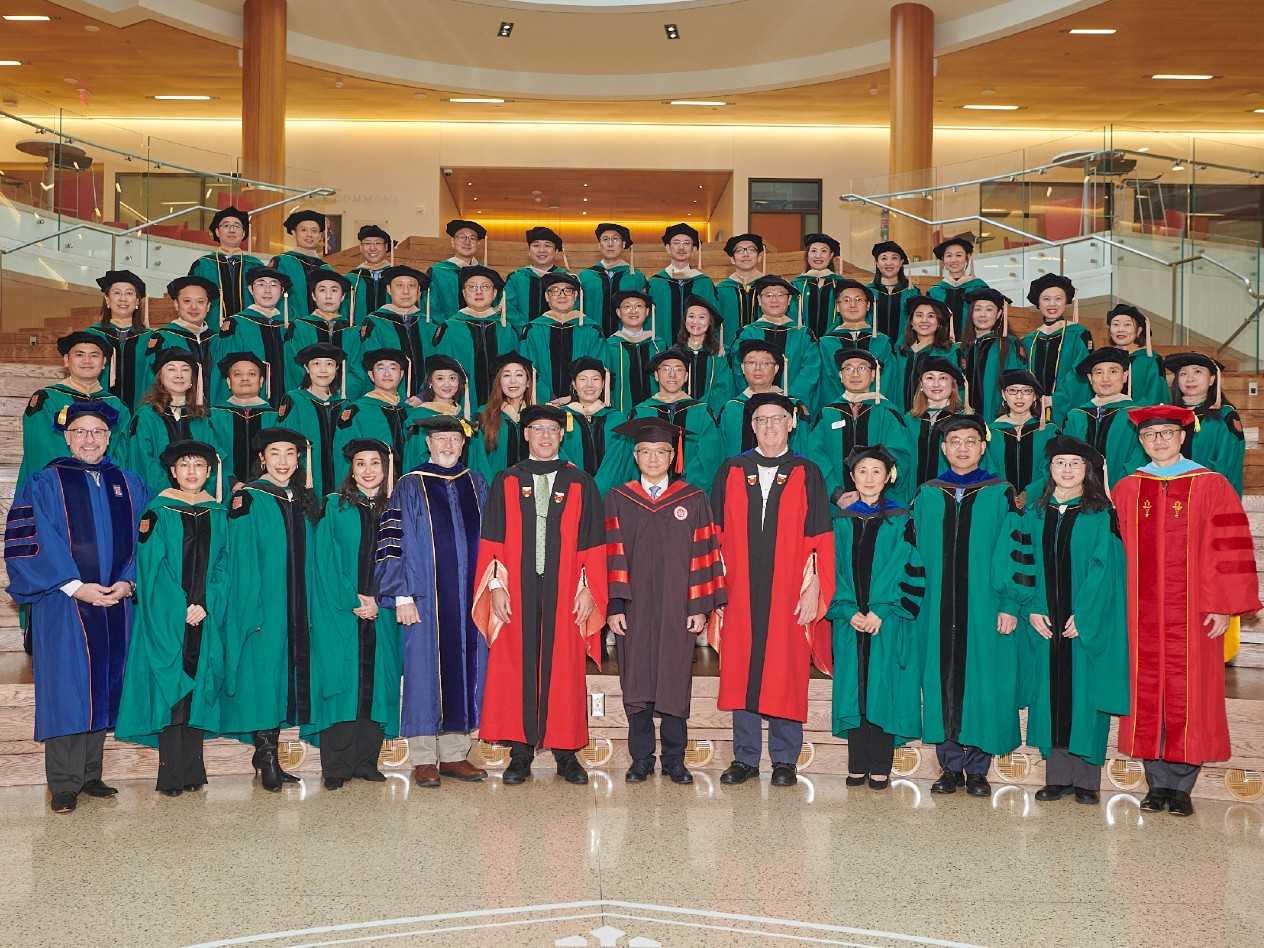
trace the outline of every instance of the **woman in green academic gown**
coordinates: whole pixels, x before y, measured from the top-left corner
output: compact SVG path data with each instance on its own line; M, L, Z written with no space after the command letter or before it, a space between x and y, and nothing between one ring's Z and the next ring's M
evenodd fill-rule
M200 789L207 781L203 758L203 738L219 731L219 701L223 682L224 624L229 595L226 514L218 499L204 489L218 461L214 447L201 441L181 441L170 444L160 457L176 486L165 489L151 501L140 521L137 554L136 601L115 739L159 748L159 764L156 789L169 798Z
M1129 353L1131 363L1129 373L1132 398L1140 405L1161 404L1167 401L1169 392L1165 374L1163 357L1147 347L1150 330L1148 319L1138 308L1120 302L1107 313L1107 325L1109 344Z
M591 357L574 360L569 369L572 381L573 400L562 408L568 414L560 449L560 457L595 477L605 455L607 446L613 439L613 429L627 419L626 415L611 408L605 398L608 385L609 371L602 362Z
M837 583L827 616L832 621L834 666L833 675L832 732L848 741L848 785L887 789L896 742L903 744L920 736L920 653L916 623L925 589L925 573L916 550L907 538L908 511L885 497L886 488L897 477L894 458L879 445L856 448L845 461L859 496L855 502L833 515Z
M1073 306L1076 290L1070 279L1058 274L1046 274L1031 282L1028 293L1028 301L1041 312L1041 325L1024 336L1023 345L1028 358L1027 369L1038 379L1046 401L1051 406L1053 422L1060 426L1070 410L1086 402L1093 394L1085 379L1077 373L1077 368L1093 349L1093 339L1088 330L1079 323ZM1068 307L1072 307L1071 320L1067 318Z
M968 409L974 411L987 421L997 416L1001 406L999 379L1004 371L1024 368L1026 361L1020 339L1009 332L1007 314L1008 299L996 290L988 288L969 293L965 298L968 315L960 346L959 360L965 379L965 402Z
M425 381L420 396L421 404L410 408L405 417L405 433L402 475L429 461L430 457L425 435L418 425L423 419L439 415L459 417L469 423L471 417L470 394L465 370L456 360L444 355L432 355L426 359L423 372Z
M378 598L374 567L380 519L387 503L390 448L380 440L358 439L348 443L342 450L351 468L336 494L328 495L316 534L316 546L310 566L314 607L311 630L312 680L312 705L310 722L300 730L303 739L319 747L325 789L337 789L353 777L376 782L386 781L377 764L384 739L398 736L403 649L392 600L388 605Z
M1188 434L1182 450L1184 455L1227 478L1241 497L1243 490L1245 444L1241 419L1234 406L1222 398L1222 364L1201 353L1187 352L1170 355L1163 361L1166 371L1173 373L1169 402L1193 409L1198 423L1192 434Z
M1047 442L1058 433L1057 428L1040 416L1042 391L1035 376L1023 369L1013 369L1002 373L1000 381L1001 393L1001 413L989 423L993 435L988 444L983 465L985 469L1009 482L1015 490L1017 506L1024 507L1028 497L1037 498L1043 490L1047 466L1044 462L1044 449Z
M875 302L873 323L875 332L885 336L893 348L904 338L908 317L908 301L920 295L922 291L908 280L903 268L910 262L907 254L899 244L893 241L883 241L874 244L871 251L875 263L873 280L869 284Z
M933 248L933 253L941 263L942 277L927 290L928 296L944 303L952 315L955 337L960 338L964 331L967 306L965 298L969 294L988 288L988 284L973 274L972 261L974 250L973 236L969 234L960 234L944 240Z
M138 400L143 392L139 390L138 369L146 355L146 341L149 331L142 318L146 287L144 281L129 270L110 271L96 281L104 295L100 318L85 330L105 337L109 347L100 381L102 386L122 401L130 410L135 411Z
M1126 593L1127 564L1115 514L1103 485L1101 455L1085 441L1058 435L1045 448L1048 479L1044 492L1029 505L1020 522L1016 562L1029 564L1030 574L1015 574L1015 595L1023 604L1019 631L1020 703L1028 707L1026 743L1038 748L1046 761L1046 784L1035 796L1040 801L1053 801L1073 792L1078 803L1097 804L1112 715L1126 715L1130 709Z
M891 359L892 377L885 386L885 393L901 411L909 411L919 387L924 361L933 358L941 358L958 365L958 349L953 337L951 314L943 302L924 296L916 296L908 301L909 318L901 344L896 347Z
M516 353L509 353L501 357L493 377L493 388L487 403L478 414L478 433L468 446L469 468L482 474L489 482L499 472L527 459L528 455L520 421L521 413L526 406L535 403L531 379L533 367L530 361Z
M794 278L792 283L799 292L796 302L800 322L807 327L817 339L824 337L837 323L839 319L836 302L840 289L837 282L842 278L834 271L834 263L840 252L841 246L837 240L824 233L805 234L802 240L805 271Z
M732 370L726 357L721 316L715 305L702 297L690 296L685 301L685 310L680 332L677 337L675 348L689 356L687 393L689 398L704 401L713 414L718 414L725 404L734 394Z
M906 418L909 436L915 447L915 465L909 476L912 491L937 476L944 467L941 449L942 433L939 422L946 418L963 412L963 406L958 393L963 377L956 365L945 358L934 357L923 361L918 383L919 387Z
M285 367L284 378L285 392L301 386L305 369L296 359L297 354L311 345L322 343L332 344L343 352L345 359L343 363L348 372L344 397L354 399L364 394L369 388L367 378L361 368L362 342L358 328L340 312L351 285L347 278L331 271L318 270L311 273L308 291L312 309L310 314L291 318L289 327L284 334Z
M221 732L254 742L252 763L266 791L278 792L285 783L299 780L281 769L276 753L280 728L310 723L312 705L310 559L315 556L314 528L322 509L309 484L310 446L303 436L283 428L261 430L256 445L262 475L238 489L229 506L230 587L232 591L225 624L225 679L221 705Z
M338 422L345 400L342 396L342 383L346 369L346 353L331 343L315 343L296 353L295 360L305 371L298 387L287 392L277 410L277 426L298 432L310 443L313 457L312 479L317 496L323 496L337 488L334 459L334 440Z
M209 443L215 442L201 379L201 367L196 356L186 350L173 348L160 350L153 360L155 378L129 425L126 466L140 474L154 493L170 487L169 467L160 459L163 453L172 442L193 440Z

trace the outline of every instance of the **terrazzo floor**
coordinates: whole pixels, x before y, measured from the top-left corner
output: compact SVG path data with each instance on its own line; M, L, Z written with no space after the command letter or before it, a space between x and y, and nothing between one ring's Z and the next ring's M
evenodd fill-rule
M124 782L114 800L82 799L74 815L51 815L43 787L0 789L0 945L393 945L692 946L800 944L859 945L1259 945L1264 937L1264 808L1202 800L1193 819L1140 813L1133 795L1104 796L1101 807L1035 802L1030 790L1009 785L990 798L931 797L924 782L899 781L885 794L845 787L842 777L813 776L786 790L761 783L722 788L715 773L698 773L694 786L678 787L660 777L629 787L620 773L595 771L589 787L572 787L554 779L549 761L540 760L527 786L446 783L438 790L421 790L396 773L385 785L360 782L328 793L311 777L275 796L258 789L249 777L216 777L207 790L172 800L158 796L147 782Z

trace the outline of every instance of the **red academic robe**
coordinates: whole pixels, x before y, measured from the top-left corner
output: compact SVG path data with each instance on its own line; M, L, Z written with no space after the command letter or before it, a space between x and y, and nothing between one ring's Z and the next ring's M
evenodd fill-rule
M1230 483L1221 475L1202 468L1167 480L1141 471L1122 478L1113 490L1127 561L1131 714L1119 719L1118 748L1134 758L1195 764L1227 760L1232 755L1225 709L1223 640L1208 638L1203 620L1208 613L1245 614L1261 609L1251 533L1242 505Z
M834 545L828 498L822 474L814 463L790 452L783 455L761 519L761 491L758 478L759 456L752 451L727 459L718 472L712 494L712 504L719 524L728 600L715 644L720 654L720 684L717 704L720 710L747 710L769 716L806 721L809 668L814 661L825 672L831 671L831 625L824 617L835 587ZM818 620L806 630L793 615L802 590L814 572L820 583Z
M588 745L585 655L600 662L600 634L607 608L606 554L601 499L592 478L569 463L526 461L496 475L484 509L472 617L490 645L480 726L480 738L489 742L517 742L556 750L576 750ZM556 471L549 507L546 535L546 568L542 583L536 581L534 472ZM511 620L502 626L490 612L490 580L497 579L509 594ZM581 628L572 614L575 594L585 584L593 595L594 610Z

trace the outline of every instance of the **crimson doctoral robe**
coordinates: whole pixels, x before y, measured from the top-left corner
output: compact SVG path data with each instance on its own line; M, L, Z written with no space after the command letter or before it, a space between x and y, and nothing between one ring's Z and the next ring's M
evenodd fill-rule
M483 741L524 743L556 750L577 750L588 744L585 654L600 662L600 631L606 619L607 573L601 499L591 477L567 462L528 460L498 474L488 492L477 559L473 617L489 645L480 734ZM536 505L534 475L555 473L545 524L545 572L539 579L536 572ZM497 580L509 594L511 620L501 625L491 612L491 581ZM573 615L574 599L581 586L588 586L595 608L581 628Z
M1204 620L1208 613L1244 614L1261 609L1250 527L1236 492L1223 476L1201 467L1175 477L1162 478L1142 470L1121 479L1113 490L1127 561L1127 580L1131 713L1119 720L1118 749L1136 758L1196 764L1227 760L1231 755L1225 704L1223 640L1208 638Z
M712 503L720 530L728 600L716 643L720 656L719 710L742 710L805 722L809 673L812 662L828 673L831 666L831 627L825 616L835 587L835 562L830 507L822 474L816 464L790 451L774 460L750 451L726 460L718 472L712 492ZM818 619L806 630L793 615L802 590L814 572L819 581ZM761 465L778 469L765 505L762 500L758 471Z

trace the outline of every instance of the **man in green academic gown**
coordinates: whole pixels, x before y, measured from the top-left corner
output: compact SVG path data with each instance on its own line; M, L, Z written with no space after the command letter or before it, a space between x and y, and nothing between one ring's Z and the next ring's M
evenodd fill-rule
M609 337L621 327L617 312L620 295L627 292L645 292L647 284L645 276L624 259L624 253L633 246L630 229L617 223L601 223L594 229L600 251L600 258L596 263L578 273L583 300L583 309L587 317L599 326L603 336Z
M370 438L383 442L391 448L394 472L404 471L404 443L407 432L405 424L408 408L400 398L398 391L407 360L401 350L384 348L366 351L362 362L373 388L364 396L345 405L340 413L334 438L334 488L347 474L350 464L344 456L345 445L356 439Z
M838 316L832 329L819 339L820 367L820 405L835 401L842 393L836 375L831 371L837 352L843 349L861 349L874 354L880 374L885 373L887 380L894 380L896 376L890 370L893 366L893 350L886 336L873 330L871 321L872 289L856 281L839 277L835 279L832 294L837 304Z
M178 277L167 285L167 294L176 304L176 319L150 332L145 345L146 358L141 359L136 369L138 401L153 383L153 357L163 349L178 348L188 351L196 358L204 379L209 379L214 364L212 360L212 343L218 331L206 322L216 288L206 279L198 276Z
M386 348L400 350L406 358L404 374L400 380L405 387L403 393L405 398L420 394L424 382L421 371L433 331L428 316L424 315L420 305L422 296L428 288L427 275L412 267L397 265L387 269L383 276L387 283L391 301L366 318L359 328L361 340L360 351L365 354L371 350Z
M278 404L285 387L285 337L292 314L288 308L288 302L298 294L291 293L290 278L275 268L258 266L247 273L247 280L255 300L245 310L224 320L211 342L212 359L217 363L232 352L253 352L266 363L264 395L274 406ZM229 395L225 380L217 378L210 394L213 403L226 399Z
M293 318L285 335L285 386L286 392L300 385L304 370L294 358L299 352L314 344L323 343L334 345L344 353L346 365L353 368L345 378L345 390L342 397L357 398L368 389L368 381L359 368L362 341L358 330L347 317L341 315L353 285L350 279L331 271L313 271L307 288L313 305L310 315Z
M535 365L535 396L537 403L564 404L570 400L569 366L577 359L583 357L601 358L603 341L599 331L576 309L579 286L577 278L570 273L548 273L540 280L547 309L530 321L523 332L520 352Z
M266 365L256 354L248 352L231 353L219 362L217 369L226 381L231 394L222 402L211 405L210 424L214 445L226 468L227 479L230 486L252 480L254 459L253 446L259 431L277 425L277 411L260 395Z
M737 343L756 338L764 339L781 354L783 365L776 382L789 396L805 404L814 411L818 404L821 371L820 354L816 340L806 328L793 322L787 313L797 290L781 276L769 275L758 279L755 284L761 315L738 333ZM735 371L735 387L739 383Z
M523 333L528 323L549 309L544 294L543 276L552 273L567 273L566 269L556 264L556 258L563 248L562 238L548 227L538 226L528 229L525 234L528 252L529 264L511 272L505 282L506 305L508 320L517 332Z
M209 231L217 243L216 251L198 258L190 268L189 276L200 277L210 282L214 288L210 295L210 311L205 320L212 326L218 326L221 319L245 309L253 301L245 275L251 268L264 266L262 260L242 250L242 246L249 234L250 222L247 212L233 206L219 210L211 220Z
M756 286L757 281L764 275L761 266L765 245L762 237L757 234L747 233L732 236L725 244L725 251L734 267L734 271L715 285L716 304L722 316L724 345L730 348L741 331L759 318L761 314Z
M653 332L645 327L651 302L647 293L636 290L626 290L615 294L614 307L620 327L605 339L603 359L608 372L610 385L609 404L615 410L626 413L652 394L652 376L649 370L650 361L662 350Z
M320 256L324 251L326 216L315 210L304 210L291 213L284 221L285 230L291 234L296 246L271 259L269 266L289 277L289 286L300 290L289 302L289 314L291 318L309 313L310 305L304 291L308 284L310 273L317 270L334 270Z
M884 447L894 460L888 473L894 475L885 495L900 506L907 506L914 489L915 446L904 416L875 389L878 362L873 353L862 349L839 349L833 355L843 390L841 397L822 408L819 419L809 434L806 453L821 469L832 501L843 510L855 500L855 486L845 459L855 450L875 445Z
M504 281L494 269L478 265L461 268L458 277L462 306L434 329L431 345L435 353L454 359L466 371L471 389L471 404L479 410L490 396L496 368L501 357L516 351L519 341L518 334L509 326L505 309L496 302L502 295Z
M453 255L432 265L428 273L429 280L428 297L433 321L444 323L465 304L461 291L460 270L479 265L478 244L486 238L486 229L475 221L455 219L447 223L445 231L451 240ZM504 282L497 276L501 288Z
M946 470L917 489L912 508L915 542L926 570L926 596L922 610L923 710L923 742L934 744L942 772L931 788L934 794L951 794L963 786L970 795L990 796L987 773L993 755L1007 754L1020 744L1018 698L1017 606L1011 585L1016 566L1010 555L1009 537L1020 525L1011 485L979 467L986 447L987 426L974 416L952 415L939 422Z
M655 330L661 346L665 349L676 344L682 328L687 298L697 296L715 304L716 298L714 282L701 270L701 244L698 230L683 222L668 226L661 237L668 255L667 265L649 278L648 287L654 313ZM692 265L694 250L698 251L699 267L695 269Z
M735 385L740 386L737 395L726 402L718 418L722 457L731 457L753 448L755 443L754 433L751 427L749 399L752 395L766 393L785 394L775 382L784 364L784 354L775 344L758 335L753 335L739 343L734 355L735 363L741 374ZM790 433L791 450L801 454L806 441L811 413L801 401L792 399L797 406L795 421Z
M346 273L347 286L340 311L353 324L357 324L391 300L384 277L385 270L390 266L390 259L393 242L389 233L375 223L360 227L357 234L362 256L362 264Z
M1087 442L1105 457L1108 476L1108 486L1113 488L1118 481L1146 463L1146 456L1140 445L1136 429L1128 418L1129 409L1140 407L1127 393L1130 362L1128 353L1115 347L1106 346L1095 350L1083 359L1077 367L1077 374L1088 379L1094 394L1087 402L1070 410L1063 425L1063 433Z
M22 420L22 438L23 452L17 480L18 487L53 460L68 455L67 443L61 431L53 427L63 408L75 402L103 402L118 413L118 422L112 426L115 431L125 431L130 424L131 414L121 400L110 394L99 382L108 344L97 334L79 330L62 337L56 342L67 375L64 381L39 389L29 398ZM126 444L119 444L115 450L126 450Z

